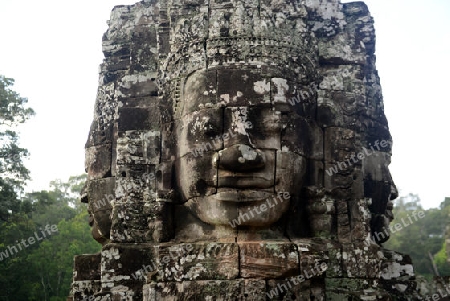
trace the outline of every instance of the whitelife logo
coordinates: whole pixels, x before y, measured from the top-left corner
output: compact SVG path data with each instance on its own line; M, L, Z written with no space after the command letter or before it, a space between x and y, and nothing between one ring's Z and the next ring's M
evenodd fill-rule
M43 228L45 229L40 231L41 237L38 232L34 232L34 236L29 237L27 240L23 239L19 242L17 242L17 245L8 246L6 250L0 252L0 261L3 261L4 258L9 258L9 256L12 256L23 250L22 247L25 248L29 247L29 246L34 244L38 241L40 241L47 237L47 235L50 236L54 233L59 231L58 230L56 225L49 226L48 224Z
M423 211L413 211L411 214L413 218L408 214L406 218L401 218L401 224L400 222L393 224L389 225L389 230L385 228L384 227L384 231L374 233L373 235L378 241L383 240L390 235L402 230L404 228L409 226L415 222L417 222L419 217L421 219L425 217L425 212Z
M339 162L333 166L326 170L326 172L328 176L332 176L333 174L337 174L340 170L342 171L347 169L360 161L364 160L364 158L371 156L377 151L381 151L381 148L386 148L387 146L392 144L392 142L384 140L378 141L380 140L376 140L373 147L370 143L369 145L372 151L371 153L367 148L363 147L363 151L358 153L356 156L353 153L350 158L351 159L349 159ZM374 148L375 146L376 150Z
M240 225L241 225L242 222L245 222L255 217L255 214L259 215L266 211L270 208L272 208L278 205L279 200L281 204L285 200L289 200L290 196L289 192L282 192L284 193L280 193L277 197L272 197L272 202L270 202L270 198L266 199L266 202L260 205L254 206L250 209L248 209L247 213L240 213L237 219L234 219L228 223L233 227L234 228L235 228ZM258 211L258 207L259 209L261 211Z

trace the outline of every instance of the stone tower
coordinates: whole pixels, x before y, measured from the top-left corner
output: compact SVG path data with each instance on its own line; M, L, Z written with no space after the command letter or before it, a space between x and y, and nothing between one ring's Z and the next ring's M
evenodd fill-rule
M392 201L398 195L389 172L392 142L384 112L380 83L375 66L375 35L372 18L364 2L342 4L337 0L144 0L134 5L114 7L103 41L104 61L101 66L95 113L86 147L86 166L88 180L82 200L89 204L93 237L103 245L101 254L76 256L74 265L73 300L412 300L418 299L411 261L407 256L383 249L381 244L389 238L389 223L392 219Z

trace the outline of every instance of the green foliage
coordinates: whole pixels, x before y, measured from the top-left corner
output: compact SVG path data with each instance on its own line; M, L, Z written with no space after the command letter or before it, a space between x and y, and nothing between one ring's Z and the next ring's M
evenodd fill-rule
M11 215L8 221L0 224L0 236L3 240L0 244L0 253L24 239L35 236L35 232L39 233L47 225L57 225L57 232L52 235L21 250L12 256L0 260L0 300L34 300L38 301L45 300L65 301L69 294L72 277L73 259L74 255L86 253L96 253L102 247L91 237L87 211L84 204L75 209L71 204L77 203L76 193L84 183L85 175L77 177L71 177L68 182L53 181L51 191L40 191L27 194L23 199L19 211Z
M29 170L24 166L23 161L29 154L26 149L19 147L18 142L19 136L16 130L17 126L23 123L35 113L31 108L24 107L28 101L10 88L14 85L14 80L0 75L0 176L0 220L6 221L10 211L17 212L19 209L20 203L17 197L17 192L22 190L23 185L29 178Z
M450 275L450 263L449 265L446 249L446 243L444 242L441 249L434 257L434 261L438 269L440 275L444 275L446 276Z
M445 231L448 221L448 214L450 207L450 202L444 201L441 205L441 209L434 209L424 210L420 204L420 198L416 195L411 194L407 196L399 198L394 209L394 220L391 225L405 222L409 225L402 228L402 230L391 234L391 237L383 247L394 250L411 256L416 273L430 279L436 273L433 264L437 265L437 269L441 275L450 275L448 268L447 258L443 244L445 240ZM423 211L425 216L417 219L412 215L415 210L416 213Z
M26 181L30 179L28 170L24 165L23 161L28 155L28 151L18 145L19 135L17 131L18 126L34 115L34 111L26 106L27 100L11 89L15 81L0 75L0 238L0 300L13 300L60 301L65 300L69 293L72 276L73 257L77 254L86 253L95 253L100 250L100 245L91 237L85 205L79 203L78 198L86 179L86 175L71 177L68 182L54 181L50 183L51 190L28 193L23 197L19 198L19 192L23 192L23 187ZM41 232L47 226L57 226L58 231L43 239Z
M22 98L19 94L10 89L10 86L13 86L15 80L0 75L0 126L3 125L14 126L24 122L34 113L32 109L23 107L27 102L27 98Z
M20 189L25 180L29 179L29 172L23 164L23 158L28 157L28 150L18 147L18 134L16 131L16 127L21 124L34 115L34 111L30 108L26 108L27 99L22 97L10 88L14 85L14 80L0 75L0 168L4 181L15 188Z

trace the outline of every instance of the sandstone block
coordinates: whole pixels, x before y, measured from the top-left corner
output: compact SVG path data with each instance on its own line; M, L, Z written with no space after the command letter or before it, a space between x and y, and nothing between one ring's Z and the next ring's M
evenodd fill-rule
M299 257L296 245L289 243L263 242L257 243L240 243L240 275L244 278L260 278L264 279L285 277L298 274L299 270Z
M160 281L180 281L203 280L229 280L237 278L239 274L239 252L237 244L227 243L193 243L191 244L182 244L162 246L158 247L159 255L159 261Z

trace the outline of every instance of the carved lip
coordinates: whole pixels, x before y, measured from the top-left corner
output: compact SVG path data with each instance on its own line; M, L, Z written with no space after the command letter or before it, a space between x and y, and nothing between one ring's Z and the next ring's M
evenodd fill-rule
M253 175L251 176L219 176L218 183L218 188L226 188L247 189L265 189L272 188L274 184L273 179L269 180L265 178Z
M249 189L241 189L223 188L219 188L214 196L218 201L231 202L239 202L237 203L250 202L263 201L267 199L272 198L276 195L274 192Z

